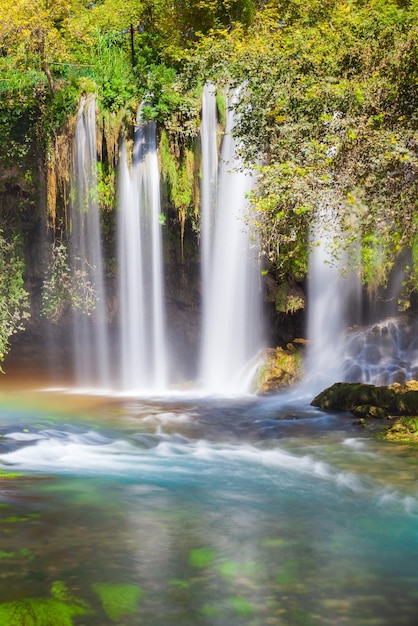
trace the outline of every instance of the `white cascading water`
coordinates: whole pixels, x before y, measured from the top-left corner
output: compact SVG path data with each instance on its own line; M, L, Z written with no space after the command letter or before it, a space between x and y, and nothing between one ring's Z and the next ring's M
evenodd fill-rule
M390 318L367 327L358 327L348 330L344 348L343 373L343 379L348 382L362 382L377 385L389 385L395 382L403 383L411 379L418 380L418 323L413 315L407 315L396 318Z
M108 388L110 383L109 360L109 345L106 314L106 304L101 239L101 232L98 199L96 133L96 105L94 97L81 98L78 112L75 133L72 172L72 191L70 205L70 257L73 274L78 284L78 292L86 299L91 298L95 301L94 310L89 314L73 311L73 344L75 381L78 386ZM86 309L86 303L82 303L82 308Z
M218 181L218 156L217 133L217 115L216 94L214 85L207 83L204 87L202 101L201 137L202 157L201 200L200 206L201 216L201 258L202 280L203 285L208 285L209 281L209 276L204 274L209 272L210 266L211 249L213 241L213 233L216 204Z
M136 127L132 164L128 169L125 147L122 149L119 172L118 250L121 342L121 387L124 392L144 394L165 392L167 386L167 353L164 300L160 192L160 176L156 143L156 126L154 122L142 122L140 108Z
M304 383L313 388L321 388L344 379L343 365L345 346L345 331L348 320L348 312L352 304L356 305L359 300L359 281L352 274L343 276L347 266L345 252L333 253L333 249L341 235L337 217L331 201L329 205L325 205L319 210L311 236L311 249L309 259L308 302L308 315L307 334L309 342L305 364Z
M244 171L236 153L237 146L232 135L234 124L234 111L229 106L225 135L223 139L215 217L214 222L203 217L202 229L207 228L210 221L212 228L202 259L203 299L202 341L200 367L200 384L204 392L223 395L246 393L250 392L251 378L248 374L249 363L256 357L262 345L261 330L261 309L260 274L257 260L259 247L244 219L248 204L246 195L252 188L253 180L249 171ZM213 98L208 89L203 104L205 108L202 118L202 124L214 125L213 111L209 122L206 107ZM208 176L205 170L212 167L212 163L206 160L203 152L203 179ZM202 134L209 133L209 128L202 128ZM202 233L202 238L206 237L208 233Z

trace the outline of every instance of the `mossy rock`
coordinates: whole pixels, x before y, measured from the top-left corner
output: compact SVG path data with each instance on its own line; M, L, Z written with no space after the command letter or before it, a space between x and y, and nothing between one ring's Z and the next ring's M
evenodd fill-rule
M115 622L123 616L133 615L139 610L139 601L143 592L141 588L135 585L120 583L121 584L107 583L99 583L93 585L93 589L100 598L103 608L106 614L111 620Z
M303 340L295 340L294 342L287 344L286 348L278 347L274 349L266 349L264 355L264 362L257 377L256 386L257 393L262 394L272 393L295 384L301 380L303 375L303 352L304 344Z
M311 404L323 410L348 411L361 418L374 418L383 419L388 417L401 415L412 416L418 415L418 381L410 381L404 384L396 383L390 386L377 386L360 383L336 383L323 391L314 398Z
M311 405L325 410L352 411L354 407L366 407L377 406L382 408L388 410L393 398L393 393L389 392L388 387L378 387L371 385L360 383L347 383L341 382L335 384L321 392L312 400Z
M401 393L397 393L395 399L395 407L393 407L393 413L396 415L418 415L418 391L411 391L407 390Z
M382 436L385 440L406 443L413 443L418 444L418 417L401 416L395 420L393 424L388 428Z
M386 409L378 406L370 405L363 405L359 406L355 406L351 408L351 412L358 418L367 418L384 419L387 417L387 413Z

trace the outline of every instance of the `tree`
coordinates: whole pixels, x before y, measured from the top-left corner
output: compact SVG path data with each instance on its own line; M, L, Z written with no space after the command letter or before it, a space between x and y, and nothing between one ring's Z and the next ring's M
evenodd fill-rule
M50 67L51 62L64 60L65 56L65 42L62 35L65 23L69 16L72 8L72 0L56 0L52 3L47 0L17 0L11 3L6 0L0 0L0 44L2 55L8 57L13 57L15 68L25 70L36 65L45 73L51 93L55 93L55 86Z

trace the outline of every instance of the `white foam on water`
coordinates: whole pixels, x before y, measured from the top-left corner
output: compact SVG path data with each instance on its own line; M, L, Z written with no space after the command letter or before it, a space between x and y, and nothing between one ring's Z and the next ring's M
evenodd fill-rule
M344 474L336 473L331 466L308 455L300 456L292 454L279 448L269 449L261 449L251 445L213 444L203 440L194 442L179 438L156 439L156 445L149 445L149 435L145 442L146 446L141 445L141 434L136 435L137 445L125 440L112 440L94 431L82 433L65 433L61 431L40 431L38 440L27 446L0 455L0 462L17 470L54 474L71 473L83 475L141 477L164 470L194 476L200 472L221 477L230 474L258 480L260 476L270 484L279 485L288 482L289 476L303 475L337 483L353 489L353 478L344 478ZM22 441L20 433L16 433L15 441ZM8 438L13 439L13 433Z
M395 490L389 491L385 490L379 492L377 495L377 502L379 506L385 509L393 510L413 516L418 516L418 498L410 495L406 496Z
M112 477L133 481L137 480L162 486L174 482L187 488L190 483L202 483L214 486L226 482L236 481L234 489L271 489L279 491L284 489L299 490L309 494L311 488L320 485L334 485L337 490L363 497L390 512L405 512L410 515L418 515L418 499L412 495L405 495L395 490L391 491L383 490L349 471L340 471L328 463L316 459L309 454L299 455L278 447L266 449L247 444L236 444L212 443L204 440L192 441L179 437L167 436L150 440L150 436L138 433L134 436L135 442L119 439L114 440L97 432L69 433L50 429L39 432L38 439L26 439L29 445L20 445L16 449L0 455L0 464L13 470L51 475L72 475L82 477ZM8 434L8 439L21 443L25 440L20 432Z
M36 441L42 439L46 439L47 437L46 435L38 433L13 432L2 435L2 439L12 439L16 441Z

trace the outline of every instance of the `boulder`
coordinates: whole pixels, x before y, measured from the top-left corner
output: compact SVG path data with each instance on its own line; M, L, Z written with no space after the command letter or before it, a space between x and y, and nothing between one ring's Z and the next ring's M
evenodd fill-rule
M279 347L272 349L265 349L263 357L263 364L260 369L257 376L256 385L257 393L262 394L267 394L272 393L295 384L301 380L303 375L303 351L306 341L302 339L296 339L292 342L287 344L285 348Z
M377 386L360 383L336 383L319 394L312 400L311 405L323 410L348 411L361 418L375 418L382 419L393 416L418 416L418 381L408 381L403 384L395 383L389 386Z

